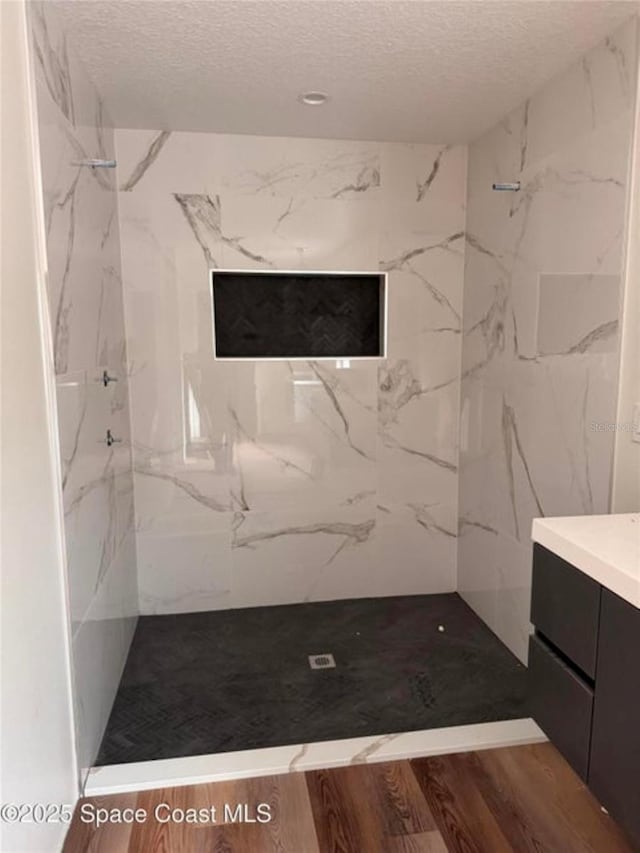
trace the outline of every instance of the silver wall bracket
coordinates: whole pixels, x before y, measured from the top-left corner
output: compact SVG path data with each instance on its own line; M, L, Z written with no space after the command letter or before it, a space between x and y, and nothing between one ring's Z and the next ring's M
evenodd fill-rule
M515 182L507 182L493 183L491 188L495 191L507 191L516 192L520 190L521 186L520 182L519 181Z
M74 162L70 165L79 167L102 168L115 168L117 164L115 160L109 160L103 159L92 158Z

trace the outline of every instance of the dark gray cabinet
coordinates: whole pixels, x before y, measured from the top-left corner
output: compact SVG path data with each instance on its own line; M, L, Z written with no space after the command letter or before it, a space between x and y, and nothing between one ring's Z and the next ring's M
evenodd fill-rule
M531 620L535 627L529 646L529 680L531 715L611 814L640 847L640 611L585 575L576 568L537 543L534 548Z
M586 781L588 772L593 702L593 689L538 637L531 636L529 651L530 714L563 754L579 775Z
M640 610L605 589L603 593L598 648L597 671L588 784L598 799L620 822L640 846Z
M555 554L536 543L534 547L534 571L532 589L531 620L538 632L563 653L589 678L595 678L597 639L601 592L601 585Z

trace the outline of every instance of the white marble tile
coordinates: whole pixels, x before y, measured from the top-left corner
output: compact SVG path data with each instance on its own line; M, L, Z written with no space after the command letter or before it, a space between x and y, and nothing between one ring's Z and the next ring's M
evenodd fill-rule
M97 767L92 768L85 790L85 796L97 796L175 786L199 784L291 772L299 772L357 764L399 760L544 742L546 736L530 718L471 725L332 741L200 756Z
M264 536L259 545L233 547L230 606L376 594L380 546L336 534L311 532L308 525L333 525L348 517L373 526L377 497L406 508L408 502L456 504L457 403L462 303L465 149L441 151L439 146L398 146L319 140L288 140L199 134L117 131L117 147L122 173L120 205L132 400L138 536L163 533L182 538L195 577L199 577L200 542L242 519L242 529ZM276 362L224 363L213 360L208 267L390 270L390 362ZM432 591L449 587L456 544L431 531L434 552L446 551L442 567L434 571ZM418 558L396 568L401 588L430 592L428 572L417 581ZM145 546L145 578L168 580L160 549ZM385 561L401 544L404 521L385 533ZM423 542L431 535L411 521ZM394 592L383 577L380 595ZM394 378L389 389L379 381L391 373ZM344 540L346 544L335 559L330 556ZM307 530L285 535L287 528ZM437 158L436 174L427 180Z
M470 514L459 519L457 590L461 596L484 621L494 630L498 620L497 595L500 579L496 560L498 531L485 522L478 521Z
M402 359L381 367L379 379L379 497L382 502L431 502L455 504L457 487L457 437L459 380L446 369L440 373L437 364L418 364Z
M629 114L625 114L606 126L576 140L573 145L549 156L523 172L521 192L512 195L510 215L516 233L511 254L522 260L529 267L540 271L540 261L544 258L546 272L566 273L581 272L619 273L622 232L624 226L626 205L626 174L628 166Z
M494 182L511 182L517 179L527 163L529 108L528 101L517 107L484 135L470 144L468 152L467 189L467 202L479 195L485 196L485 204L490 204L493 215L483 218L479 216L480 211L467 205L466 212L468 226L470 214L475 221L476 230L481 224L488 229L492 228L499 234L504 225L503 217L495 216L495 212L508 210L512 200L510 194L505 192L496 192L487 197L487 191Z
M68 46L66 34L51 4L42 0L33 0L28 5L30 29L35 67L38 78L43 83L47 101L53 104L70 125L89 125L95 122L99 96L75 53Z
M519 430L521 445L528 461L537 492L545 515L559 515L562 507L572 506L586 513L606 511L609 500L609 486L613 436L591 428L594 423L614 419L616 393L617 358L614 354L549 357L542 366L521 372L522 382L510 393L519 414ZM545 399L545 406L539 404L540 399ZM522 521L529 527L529 518Z
M526 666L528 659L528 648L529 636L532 631L530 622L532 559L532 546L530 542L523 544L509 538L502 540L498 561L497 614L496 621L492 627L497 635Z
M362 493L374 493L376 486L376 365L368 362L352 362L349 367L337 369L334 362L271 362L238 364L234 366L235 383L228 399L234 424L234 457L242 490L242 501L235 500L238 508L256 510L285 508L329 506L336 507Z
M527 134L527 162L534 162L573 143L578 138L599 127L605 126L632 107L635 70L635 21L631 19L561 75L553 80L530 99Z
M55 367L58 374L99 364L116 354L123 339L122 318L120 314L120 334L116 340L117 328L106 324L120 303L119 256L113 175L106 171L98 173L87 168L71 165L83 157L98 156L98 139L93 128L72 128L47 100L39 84L39 102L44 104L40 117L40 135L48 143L41 147L48 255L49 298L53 329Z
M118 129L116 143L120 191L130 194L145 193L150 190L170 194L174 192L191 193L202 193L214 196L221 190L221 175L222 137L210 134L147 130Z
M375 551L373 540L375 513L370 500L364 500L356 504L317 511L257 512L237 513L233 523L232 554L232 590L235 606L253 606L368 596L372 593L375 576Z
M220 609L230 606L231 578L230 529L223 531L177 533L149 532L139 532L137 538L138 581L141 614L153 614L205 611Z
M136 625L138 609L135 580L135 539L130 535L117 553L84 619L73 639L74 688L78 730L77 745L81 771L84 776L92 766L106 726Z
M466 161L467 151L465 146L414 144L383 144L381 156L381 189L384 202L383 214L387 221L400 222L406 227L411 223L433 233L451 233L464 230L466 186Z
M123 539L118 548L103 581L94 597L86 617L94 621L123 619L128 623L135 623L138 613L136 559L136 537L135 532L132 528Z
M379 504L377 508L374 544L376 548L377 572L374 589L376 595L414 595L452 592L456 590L457 513L455 503L447 506L414 502L406 504ZM402 572L397 572L398 560L402 559Z
M170 460L164 464L137 466L134 477L136 504L136 527L139 535L155 532L165 532L169 534L197 534L209 530L217 531L226 529L233 505L227 475L216 471L215 460L189 466L178 463L172 464Z
M542 274L539 279L538 344L537 350L540 355L556 355L575 352L611 352L615 349L618 327L620 277L612 275L585 274L562 275Z
M460 333L462 322L462 292L464 265L464 242L461 236L429 234L416 228L403 232L394 228L384 232L382 237L383 269L390 269L388 280L388 355L393 358L412 357L440 366L440 359L435 359L428 349L437 346L448 356L448 365L456 375L459 371Z
M92 369L58 376L57 389L58 417L62 462L63 495L68 578L72 620L74 632L83 619L117 551L134 527L133 489L129 443L128 406L121 406L118 398L123 391L115 392L112 384L106 389L99 377L101 372ZM109 427L120 442L109 448L106 443L106 431ZM135 582L135 562L131 569Z
M612 451L611 434L597 429L596 424L615 420L618 332L618 284L621 272L631 134L630 95L634 85L630 69L635 68L635 22L630 22L470 147L467 250L465 266L460 436L458 581L462 595L521 659L526 657L530 587L530 534L532 517L601 512L608 510ZM492 193L493 181L521 180L518 193Z
M144 192L152 186L159 191L216 194L221 191L257 198L278 197L287 201L291 199L345 199L376 195L380 184L380 147L378 143L268 137L260 137L178 132L119 130L118 135L118 156L122 177L120 188L127 192Z
M267 137L258 139L248 136L226 136L222 159L223 186L235 192L255 196L277 196L301 198L348 199L360 196L375 196L380 185L380 144L369 142Z
M460 520L458 588L460 595L525 665L528 658L528 641L530 630L529 616L531 597L531 568L532 548L529 542L522 543L469 516Z
M91 169L78 164L87 158L114 159L114 134L103 103L67 44L64 31L57 24L54 4L30 4L35 65L42 182L47 244L49 315L51 319L62 474L67 574L73 634L73 660L79 755L82 771L93 763L111 707L134 628L138 609L129 403L115 169ZM107 429L117 441L111 448L106 445ZM101 380L104 372L114 381L105 386Z
M223 234L228 238L223 248L223 266L230 268L261 268L354 271L377 270L380 207L375 197L311 198L297 196L245 195L225 191L219 196Z

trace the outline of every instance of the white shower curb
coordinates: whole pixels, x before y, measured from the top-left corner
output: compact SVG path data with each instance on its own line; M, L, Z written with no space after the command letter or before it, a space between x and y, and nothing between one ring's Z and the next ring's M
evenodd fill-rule
M85 785L84 796L105 795L279 774L319 769L327 769L354 764L389 761L543 742L548 738L531 718L513 720L312 743L104 766L91 768Z

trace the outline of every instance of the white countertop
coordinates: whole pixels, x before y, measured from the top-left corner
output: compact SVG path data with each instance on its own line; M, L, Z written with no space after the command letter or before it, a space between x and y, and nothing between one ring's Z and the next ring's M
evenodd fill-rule
M559 556L634 606L640 608L640 512L630 514L590 515L534 519L532 527L532 539Z

